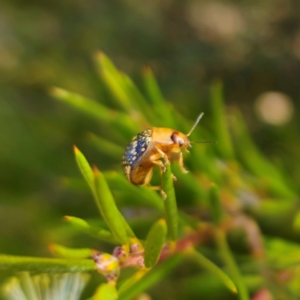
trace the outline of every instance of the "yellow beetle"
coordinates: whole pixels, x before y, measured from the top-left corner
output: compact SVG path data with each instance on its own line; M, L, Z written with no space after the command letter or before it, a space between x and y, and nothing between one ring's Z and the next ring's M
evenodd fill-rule
M166 197L160 186L149 186L153 172L153 166L158 165L162 173L166 170L165 165L168 164L173 153L177 153L178 157L177 159L182 172L186 173L188 172L184 167L183 162L182 149L184 149L188 152L187 148L191 147L191 143L188 138L201 119L204 113L201 113L192 127L188 134L184 134L176 130L169 128L155 128L148 129L137 134L132 140L126 148L122 162L126 178L134 185L146 185L153 189L159 190L164 198Z

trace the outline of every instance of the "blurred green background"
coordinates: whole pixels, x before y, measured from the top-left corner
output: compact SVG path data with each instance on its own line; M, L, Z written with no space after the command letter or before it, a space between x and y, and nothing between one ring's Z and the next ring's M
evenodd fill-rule
M210 85L216 79L223 80L225 101L229 114L232 107L239 107L258 146L274 164L281 168L298 190L296 183L300 180L299 98L300 58L300 2L296 0L236 1L148 1L128 0L34 1L3 0L0 5L0 252L21 255L50 255L46 245L55 239L58 233L62 239L64 232L59 232L63 215L79 215L83 218L96 217L97 212L92 200L79 190L75 192L66 187L66 177L80 177L71 147L76 144L85 154L89 161L103 170L121 170L121 161L114 161L97 153L86 141L87 132L105 135L105 128L51 98L48 93L51 86L58 86L94 99L109 106L113 107L106 89L100 81L93 61L94 54L100 50L107 54L122 71L134 79L135 83L142 88L141 71L145 66L150 66L156 76L165 98L183 115L192 120L203 110L206 116L200 124L210 130Z

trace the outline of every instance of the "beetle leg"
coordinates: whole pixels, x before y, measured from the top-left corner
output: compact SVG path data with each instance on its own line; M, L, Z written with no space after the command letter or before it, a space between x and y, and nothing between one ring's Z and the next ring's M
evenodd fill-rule
M169 160L167 154L165 153L156 146L155 147L156 149L161 156L164 160L164 163L167 164L169 163Z
M166 167L165 166L161 160L157 159L157 155L156 157L157 154L156 154L152 156L151 155L150 159L152 163L158 165L160 168L160 175L162 175L162 173L166 171ZM172 179L175 181L177 181L177 179L172 173L171 176L172 174Z
M145 177L144 181L144 185L149 186L150 182L152 178L153 172L153 166L149 171Z
M144 181L144 186L145 184L148 188L159 191L163 199L165 200L167 197L166 193L162 190L161 186L151 186L150 183L152 177L153 169L152 167L151 169L146 176L145 180Z
M152 163L157 165L161 168L160 169L161 174L166 171L166 168L164 164L161 160L155 160L153 161L152 162Z
M188 172L184 167L183 161L183 157L182 152L181 151L179 155L179 159L178 163L179 161L179 166L183 173L188 173Z
M164 200L167 198L167 194L162 190L161 186L148 186L149 188L155 190L159 191L159 192Z
M161 175L163 174L161 173L166 171L166 167L165 166L161 160L152 160L151 156L150 159L153 164L154 164L158 165L160 168L160 175ZM177 179L175 175L174 176L172 172L171 176L172 174L172 179L175 181L177 181Z
M161 173L166 171L166 168L164 164L160 159L161 158L161 154L159 153L157 153L153 155L149 158L152 163L158 165L160 167Z
M161 188L161 186L159 191L163 199L166 200L167 196L167 195Z

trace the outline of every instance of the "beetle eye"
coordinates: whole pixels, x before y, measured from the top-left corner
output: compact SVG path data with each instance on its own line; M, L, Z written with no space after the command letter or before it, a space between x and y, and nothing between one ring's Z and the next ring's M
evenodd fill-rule
M178 137L178 135L173 133L171 136L171 140L175 143L179 145L180 147L182 146L184 142L182 138Z

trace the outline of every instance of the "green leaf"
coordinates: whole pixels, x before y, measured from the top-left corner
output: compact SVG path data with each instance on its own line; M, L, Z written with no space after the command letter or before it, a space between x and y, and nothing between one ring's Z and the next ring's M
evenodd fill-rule
M294 217L293 223L293 227L295 230L296 231L299 233L300 229L300 210L297 210Z
M139 109L142 113L141 117L146 116L149 120L153 120L154 115L153 111L147 102L145 98L133 82L131 78L125 74L122 74L123 83L126 90L128 94L131 99L134 99L134 101L139 108Z
M75 145L74 147L74 151L77 163L82 174L88 184L91 188L93 191L94 189L94 177L93 172L88 162L85 157Z
M299 254L300 252L300 248L299 243L292 242L279 238L269 237L264 239L264 243L267 254L268 262L268 266L272 266L272 270L280 271L281 270L291 268L297 268L300 262L300 258Z
M124 152L124 148L116 144L111 142L106 139L99 137L91 133L88 135L90 143L95 146L99 152L112 158L120 160Z
M230 292L221 281L216 278L215 274L206 272L202 272L201 274L195 275L187 276L180 281L180 288L176 296L180 299L198 299L200 294L202 299L212 299L216 300L227 299L238 299L237 295L233 295L231 290ZM263 275L249 275L244 277L244 281L248 288L251 292L251 294L255 294L259 290L266 286L266 280ZM265 299L259 299L262 300L267 300Z
M179 218L181 223L185 225L183 226L187 226L195 230L199 230L199 227L201 223L197 217L198 216L192 216L189 214L180 210L178 211L179 215Z
M117 300L118 298L118 293L115 287L109 284L101 284L99 288L97 290L95 294L91 299L92 300Z
M274 201L274 199L262 199L259 204L259 206L254 206L249 209L250 213L262 229L264 231L262 232L273 233L271 234L280 232L281 236L283 236L287 239L294 240L299 242L299 233L294 230L293 225L293 219L294 215L297 211L299 205L297 200L292 201L278 200Z
M212 184L209 190L210 202L211 209L213 221L216 226L219 226L221 222L223 215L223 210L222 205L220 199L219 191L218 187L214 184Z
M94 57L97 64L98 69L101 73L102 69L104 69L112 75L113 77L118 78L121 76L119 71L115 66L114 64L109 58L106 54L101 51L100 51L96 53Z
M117 240L123 245L128 244L130 235L133 239L134 235L130 227L127 223L124 218L119 211L116 205L113 197L105 179L103 175L99 170L95 169L94 172L94 186L96 201L98 207L101 213L109 228Z
M241 160L248 169L259 178L262 183L263 181L265 186L267 182L269 190L276 196L281 197L285 197L291 199L297 198L296 193L287 186L285 178L277 168L263 156L259 150L253 142L249 134L241 114L236 110L232 119L233 123L232 132L235 138L235 145L238 154Z
M198 178L192 172L184 173L181 170L178 164L172 164L172 170L176 176L177 180L176 185L183 190L188 190L188 192L194 194L197 199L199 199L199 202L203 200L206 200L207 194L206 190L202 184L200 183ZM198 149L194 149L191 151L198 151Z
M55 87L50 92L52 96L56 99L61 101L67 104L73 108L90 116L94 118L99 121L100 120L109 125L112 125L112 127L124 135L128 137L132 136L136 131L137 125L129 115L125 113L120 112L110 109L103 105L95 101L81 96L81 95L67 91L63 89Z
M155 78L152 71L149 67L145 67L147 68L144 68L143 77L145 86L150 100L154 107L156 107L160 108L164 106L165 106L165 100L162 94Z
M178 233L178 213L176 200L174 188L173 183L173 179L171 171L171 165L167 163L166 167L166 171L162 173L162 188L165 193L166 193L167 197L164 201L165 211L167 224L168 226L168 233L170 237L173 241L176 241Z
M156 265L161 253L161 251L164 245L167 233L167 227L166 222L164 219L160 219L152 226L147 236L147 237L145 245L144 260L146 268L151 268Z
M201 254L201 253L194 250L190 250L192 251L187 252L188 257L190 257L195 263L209 271L222 281L227 288L234 293L237 293L237 289L234 283L233 282L226 273L225 273L217 266L211 261Z
M80 218L69 216L65 216L65 220L73 226L87 233L92 236L109 243L118 244L118 240L114 237L110 231L90 225L89 223L84 220Z
M164 120L165 124L168 124L171 128L175 128L176 123L175 123L172 111L168 105L167 104L161 92L157 82L150 68L148 67L144 69L143 75L144 83L148 97L152 105L158 120Z
M114 96L115 102L120 108L130 113L131 113L135 106L135 102L131 100L126 90L121 74L116 68L109 58L103 53L99 51L95 57L99 73L101 77L113 96Z
M119 291L119 300L129 300L134 299L134 297L150 288L167 276L182 260L182 254L177 254L170 257L158 265L150 271L146 273L143 269L127 280L120 286ZM141 273L144 272L144 274Z
M95 270L95 262L91 259L74 259L44 258L30 257L16 256L4 255L0 255L0 269L12 270L21 271L32 271L42 273L55 273L78 272Z
M53 253L57 256L63 257L66 258L86 258L91 256L92 254L92 250L88 248L84 248L76 249L67 247L57 244L50 244L49 247L52 252Z
M242 300L249 300L250 298L248 290L242 277L238 266L234 259L233 255L231 252L227 242L225 232L221 229L216 229L215 234L216 232L216 243L218 244L221 256L222 256L225 263L228 268L229 272L235 283L238 293L239 299Z
M63 102L69 105L79 111L87 114L98 119L99 120L100 119L108 122L111 114L111 111L106 107L95 101L91 99L89 99L78 94L70 92L61 88L55 87L53 87L50 91L50 93L54 98Z
M217 145L219 152L224 159L231 160L234 158L234 153L232 144L231 139L229 134L228 125L226 119L226 113L224 108L223 97L223 86L221 81L216 81L212 86L211 90L211 94L213 110L213 114L215 130L217 136L217 140L218 144Z
M116 239L123 244L128 244L128 235L133 238L135 237L133 232L123 217L120 213L116 205L110 190L102 173L96 169L93 172L83 154L75 147L75 153L77 162L82 174L90 186L92 190L98 208L100 212L106 223L110 229L113 235L113 239L109 240L114 243ZM87 228L87 224L82 220L76 219L72 219L77 225L82 227ZM108 237L107 233L102 231L102 237Z
M120 174L112 171L104 173L105 178L113 191L119 192L123 195L127 196L130 200L131 205L132 205L138 202L139 206L144 206L143 205L158 209L159 211L163 211L164 205L161 196L155 191L144 186L136 186L132 184L125 178L124 174Z

